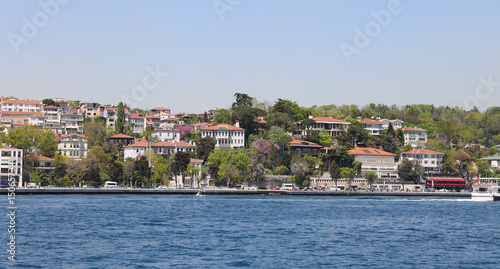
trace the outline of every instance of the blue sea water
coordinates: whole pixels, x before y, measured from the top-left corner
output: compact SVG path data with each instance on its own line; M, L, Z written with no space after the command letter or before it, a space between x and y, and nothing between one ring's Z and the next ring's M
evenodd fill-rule
M16 196L16 262L9 261L7 252L8 220L5 213L1 220L3 247L0 263L1 268L229 268L236 267L259 268L498 268L500 259L500 203L476 203L466 199L419 199L262 196L210 196L199 198L192 196L98 195L73 195L41 196ZM4 212L7 213L7 197L3 196L5 200Z

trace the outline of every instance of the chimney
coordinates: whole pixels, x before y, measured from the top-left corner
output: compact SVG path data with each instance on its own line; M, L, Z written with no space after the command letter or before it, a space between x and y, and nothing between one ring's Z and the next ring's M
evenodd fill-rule
M236 125L234 126L239 128L240 127L239 122L239 120L236 120L235 124Z

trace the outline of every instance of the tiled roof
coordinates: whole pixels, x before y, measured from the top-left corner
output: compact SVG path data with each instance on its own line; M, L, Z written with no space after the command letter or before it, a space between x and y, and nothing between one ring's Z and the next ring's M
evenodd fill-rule
M329 117L316 117L312 119L316 121L317 122L321 122L338 123L343 123L350 124L349 122L336 119Z
M141 141L137 142L133 144L126 146L123 148L139 147L145 147L147 146L147 142L145 141Z
M42 104L42 101L34 100L16 100L12 99L6 100L8 99L3 99L2 102L9 103L29 103Z
M109 138L124 138L133 139L135 138L124 134L118 134L116 135L115 135Z
M203 160L202 159L198 159L190 158L190 162L203 162Z
M360 155L379 156L396 156L396 155L379 149L373 148L362 148L358 147L354 149L348 151L348 154L353 155Z
M317 144L312 142L300 140L294 140L290 142L287 143L292 147L310 147L323 148L323 146Z
M28 155L27 159L34 160L50 161L54 161L54 159L40 155L36 154L33 154L29 156Z
M8 149L19 150L17 148L11 147L4 147L0 148L1 149Z
M238 130L244 131L244 129L242 128L236 127L232 125L226 124L218 124L220 125L210 126L206 128L201 129L204 130Z
M426 149L412 149L406 152L401 153L403 154L438 154L443 155L443 153L433 151Z
M364 119L360 121L360 123L375 124L381 124L383 123L373 120L368 119Z
M404 127L406 128L402 128L404 132L405 131L417 131L417 129L409 127Z

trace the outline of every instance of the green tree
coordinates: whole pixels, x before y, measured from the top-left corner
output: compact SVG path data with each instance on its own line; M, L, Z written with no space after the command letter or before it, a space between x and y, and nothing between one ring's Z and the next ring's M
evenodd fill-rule
M343 167L344 168L340 168L340 174L341 178L343 178L347 180L348 188L351 189L352 183L356 175L356 171L355 170L351 168L347 168Z
M47 99L43 99L42 102L44 106L59 106L59 104L52 99L48 98Z
M406 158L404 158L400 164L399 164L397 172L399 177L401 180L403 187L403 191L404 189L404 182L407 181L413 181L415 176L413 163L409 160Z
M178 152L174 154L173 170L176 175L181 175L182 177L182 183L183 187L185 183L185 177L184 173L186 170L190 162L190 156L188 153L184 152Z
M353 167L353 168L356 174L356 176L360 176L361 174L362 167L362 163L359 161L355 161L352 163Z
M135 186L139 185L138 184L138 183L142 185L144 188L145 182L146 184L149 180L151 175L151 169L148 162L147 157L143 155L138 158L134 163L134 173L133 171L135 182Z
M198 158L202 159L205 163L206 162L211 152L214 150L215 146L215 142L210 136L206 136L206 137L200 139L200 141L197 145L196 150Z
M252 102L254 98L249 96L248 94L242 93L235 93L234 95L236 99L236 103L235 101L232 105L233 110L235 107L242 106L248 106L248 107L252 106Z
M335 183L336 188L337 187L337 183L339 178L341 178L341 172L340 168L336 162L332 160L331 165L330 163L329 173L332 179Z
M84 129L84 133L88 138L88 147L91 148L95 146L99 146L103 147L106 142L107 137L108 137L106 125L106 121L104 118L100 117L99 118L91 119L86 119L83 125Z
M213 119L213 123L214 125L223 124L232 124L231 118L231 114L229 110L225 109L220 109L214 114Z
M226 163L222 165L218 171L218 177L221 179L225 179L228 189L231 184L232 181L236 181L238 180L240 176L238 172L238 170L236 166L231 164Z
M116 126L116 130L114 130L118 133L124 133L125 115L124 110L124 106L122 102L121 101L118 105L117 112Z
M398 148L399 148L398 145L397 141L393 136L386 134L388 135L382 135L381 138L380 144L383 150L387 152L393 153L397 152Z
M365 178L370 186L370 190L372 188L372 184L378 179L378 175L375 172L371 171L367 171L364 175Z
M270 129L267 133L269 139L277 143L286 143L291 141L290 135L282 128L275 126L274 126L270 128Z

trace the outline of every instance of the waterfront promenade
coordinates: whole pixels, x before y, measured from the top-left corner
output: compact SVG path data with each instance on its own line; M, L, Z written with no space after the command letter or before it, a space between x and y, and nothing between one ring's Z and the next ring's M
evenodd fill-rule
M350 191L327 191L273 190L251 190L229 189L204 189L204 192L207 196L212 195L276 195L299 196L341 196L364 197L404 197L427 198L471 198L470 193L448 192L376 192ZM113 194L122 195L126 194L147 195L194 195L199 192L199 189L162 189L118 188L114 189L100 188L43 188L39 189L35 188L19 188L15 190L15 195L62 195L81 194L96 195ZM7 195L9 189L0 189L0 195Z

